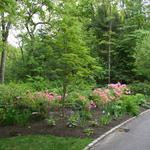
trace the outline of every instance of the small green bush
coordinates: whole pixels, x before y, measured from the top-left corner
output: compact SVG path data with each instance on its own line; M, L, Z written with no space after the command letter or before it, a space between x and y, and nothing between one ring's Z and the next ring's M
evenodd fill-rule
M69 118L67 122L67 127L72 128L74 128L78 126L79 120L80 118L79 113L75 113L73 114L69 117Z
M25 84L20 84L10 83L12 84L4 85L0 85L0 124L5 124L9 125L18 124L24 124L28 122L32 116L32 112L39 112L41 116L41 118L45 118L48 113L48 100L47 102L44 98L38 97L35 96L33 91L35 91L31 88Z
M48 126L55 126L56 124L56 122L54 118L52 117L50 117L46 119L46 122Z
M109 114L105 115L102 115L100 118L100 125L104 126L109 124L112 120L112 116Z
M88 136L92 136L90 135L94 134L94 129L90 128L87 128L86 130L85 128L83 132Z
M138 105L142 105L146 103L146 101L147 101L145 96L142 94L136 94L135 96L136 102Z
M107 109L110 109L108 110L107 110L110 114L111 115L115 118L121 118L126 112L126 110L123 104L123 101L119 100L117 101L116 101L111 104L110 105Z
M21 111L17 109L15 109L12 107L8 107L7 109L3 111L1 118L0 123L6 125L11 125L18 124L22 125L26 124L29 120L31 116L31 112L28 110L23 110Z
M103 107L103 115L105 116L103 120L101 121L106 122L104 121L108 119L105 117L109 114L110 115L114 118L120 118L126 113L128 113L134 116L138 115L140 111L140 106L144 104L145 104L146 100L145 96L141 94L138 94L134 95L125 95L119 100L109 103Z
M132 92L136 94L139 93L146 95L150 95L150 83L146 82L142 83L135 83L130 85L130 88Z
M126 112L134 116L137 116L140 112L139 102L138 104L139 101L137 99L138 97L134 95L129 95L131 96L126 96L122 97L123 104L122 108L123 106L126 110Z
M49 85L50 84L49 81L45 80L43 77L37 76L34 77L28 76L27 82L33 89L37 91L46 90L50 88Z

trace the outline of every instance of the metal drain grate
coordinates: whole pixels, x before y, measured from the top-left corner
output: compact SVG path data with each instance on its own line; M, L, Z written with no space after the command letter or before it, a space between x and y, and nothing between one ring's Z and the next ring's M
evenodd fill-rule
M131 130L127 128L119 128L118 131L121 132L129 132Z

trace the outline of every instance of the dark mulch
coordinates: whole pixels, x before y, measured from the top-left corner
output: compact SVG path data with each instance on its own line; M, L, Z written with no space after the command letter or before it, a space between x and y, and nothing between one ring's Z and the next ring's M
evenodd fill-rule
M65 121L61 119L59 121L58 119L56 126L51 127L47 125L45 121L41 121L29 123L28 125L24 126L16 126L18 125L10 126L0 126L0 138L9 137L25 135L43 135L47 134L59 136L63 136L78 137L82 137L80 138L88 137L83 132L84 128L83 127L69 128L66 125L66 121ZM103 134L107 131L114 127L115 126L125 121L131 117L132 116L126 115L123 118L115 120L115 118L109 125L105 126L95 127L94 129L94 133L91 137L90 135L91 138L96 138ZM144 111L146 109L141 109L141 111Z

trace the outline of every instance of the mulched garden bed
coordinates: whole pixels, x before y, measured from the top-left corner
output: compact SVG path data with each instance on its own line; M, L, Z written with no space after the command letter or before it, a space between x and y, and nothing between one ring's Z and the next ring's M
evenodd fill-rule
M59 121L58 119L56 126L51 127L47 125L45 121L41 121L29 123L28 125L24 126L20 126L16 125L12 126L0 126L0 138L11 137L15 136L30 135L48 135L65 136L75 137L79 137L83 138L88 136L82 131L86 128L80 127L72 128L68 128L66 125L66 121L61 119ZM94 130L94 134L91 135L90 138L94 138L93 139L98 137L115 126L125 121L130 118L132 117L128 115L125 115L123 118L115 120L114 118L111 123L109 125L105 126L101 126L93 128ZM141 108L141 112L145 110L144 108Z

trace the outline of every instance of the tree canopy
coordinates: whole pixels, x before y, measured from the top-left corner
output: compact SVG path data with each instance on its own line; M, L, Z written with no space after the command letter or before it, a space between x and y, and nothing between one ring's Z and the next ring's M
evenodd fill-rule
M149 69L147 68L149 65L149 34L142 34L145 32L149 32L150 23L149 8L150 5L143 0L124 0L72 0L68 1L64 0L42 0L24 0L20 1L12 0L0 0L0 31L1 35L0 46L1 57L0 72L0 79L1 83L12 81L26 81L30 76L31 78L40 77L51 81L60 80L64 82L69 82L77 77L86 80L94 80L99 84L103 84L120 81L127 83L131 83L140 76L139 81L144 76L148 80ZM8 39L11 30L15 30L19 33L16 38L19 41L17 49L12 47L8 44ZM141 29L143 32L139 32ZM15 56L15 58L9 56Z

